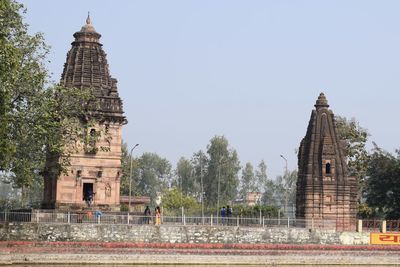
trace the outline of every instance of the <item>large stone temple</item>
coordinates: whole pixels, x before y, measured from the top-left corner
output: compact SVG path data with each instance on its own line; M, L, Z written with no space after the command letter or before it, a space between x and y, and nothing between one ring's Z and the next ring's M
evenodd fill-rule
M356 178L347 176L347 160L345 152L345 142L339 140L333 112L329 108L328 101L322 92L316 101L315 108L312 112L307 131L305 136L301 142L298 157L298 175L296 201L296 218L299 219L305 218L305 227L312 227L333 228L340 231L347 230L354 230L356 225L357 185Z
M127 122L123 114L122 101L118 95L117 80L110 76L106 55L99 40L101 36L94 28L88 15L86 23L81 29L73 35L75 39L67 56L60 83L66 87L73 87L85 90L90 89L94 91L95 100L89 105L94 123L89 124L88 121L82 121L82 126L88 137L88 142L82 146L77 153L71 155L67 173L56 174L49 172L45 175L43 208L51 208L62 209L94 207L104 210L119 210L120 193L122 126ZM55 161L60 161L60 158L55 158ZM50 165L56 163L50 161Z

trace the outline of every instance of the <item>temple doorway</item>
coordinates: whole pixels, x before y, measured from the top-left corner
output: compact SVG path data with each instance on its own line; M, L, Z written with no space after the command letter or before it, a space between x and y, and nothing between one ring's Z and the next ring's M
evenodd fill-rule
M87 204L89 207L92 204L94 195L93 190L93 183L83 183L83 199Z

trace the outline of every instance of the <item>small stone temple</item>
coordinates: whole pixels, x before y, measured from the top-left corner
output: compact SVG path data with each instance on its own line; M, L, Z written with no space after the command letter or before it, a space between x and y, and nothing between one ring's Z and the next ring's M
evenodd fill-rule
M91 23L89 15L82 29L73 35L75 39L67 56L60 83L66 87L75 87L84 90L91 89L94 93L95 99L89 107L93 116L86 121L82 121L82 127L88 136L88 140L79 151L71 156L67 174L56 175L50 172L45 172L45 178L43 208L64 209L93 207L104 210L119 210L120 198L120 193L122 126L127 123L123 113L122 101L118 94L117 85L117 80L110 76L106 55L99 40L101 36L95 29ZM48 165L54 164L62 160L56 157L53 162L48 162ZM89 119L95 123L89 124Z
M299 219L305 218L305 227L311 227L312 223L314 227L329 228L333 228L339 231L354 230L356 226L356 214L357 182L355 178L347 176L347 167L345 149L346 143L339 139L335 123L334 114L329 108L328 101L322 92L318 98L315 105L315 110L312 111L306 134L301 142L298 157L298 173L296 203L296 218Z

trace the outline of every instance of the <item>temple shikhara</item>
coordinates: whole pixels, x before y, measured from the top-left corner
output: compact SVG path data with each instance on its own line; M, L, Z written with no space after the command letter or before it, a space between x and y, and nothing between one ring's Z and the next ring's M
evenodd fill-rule
M346 143L339 140L333 113L330 109L325 95L321 93L316 101L315 108L312 112L307 131L305 136L301 142L298 157L298 175L296 201L296 218L299 219L305 218L306 227L312 227L333 228L340 231L347 230L354 230L356 226L357 182L355 178L347 176L347 167L345 149Z
M67 174L56 175L49 172L45 176L43 208L54 208L59 209L75 207L79 208L91 206L104 210L119 210L120 194L122 126L127 123L123 113L122 101L118 94L117 85L117 80L110 76L106 55L99 40L101 36L93 27L89 15L82 29L73 35L75 39L69 52L68 52L61 79L60 84L66 87L73 87L85 90L93 90L95 98L92 113L93 125L83 121L82 126L87 132L88 140L79 152L71 156Z

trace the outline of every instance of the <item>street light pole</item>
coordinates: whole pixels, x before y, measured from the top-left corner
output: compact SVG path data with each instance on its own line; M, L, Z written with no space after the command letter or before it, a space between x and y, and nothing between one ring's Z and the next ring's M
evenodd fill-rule
M183 175L181 175L180 187L181 195L180 193L181 197L180 201L181 203L181 209L182 223L184 219L184 217L183 219L184 215L183 198Z
M134 149L138 146L139 146L139 144L135 144L135 145L130 151L130 168L129 185L129 193L128 212L130 212L131 208L131 195L132 191L131 193L132 181L132 164L133 162L132 157L132 153Z
M285 175L286 175L288 170L287 167L288 166L287 163L287 159L282 155L280 155L281 158L285 160Z
M218 225L219 215L219 207L220 191L220 164L222 163L219 163L218 166L218 179L217 194L217 223Z
M203 183L202 166L202 154L200 154L200 172L201 188L201 201L202 217L202 223L204 226L204 192Z
M287 164L287 159L282 155L280 155L281 158L285 160L285 168L284 179L288 179L287 178L288 173ZM287 188L285 188L285 207L284 207L286 215L288 214L287 208L288 203ZM283 180L285 181L287 180Z

